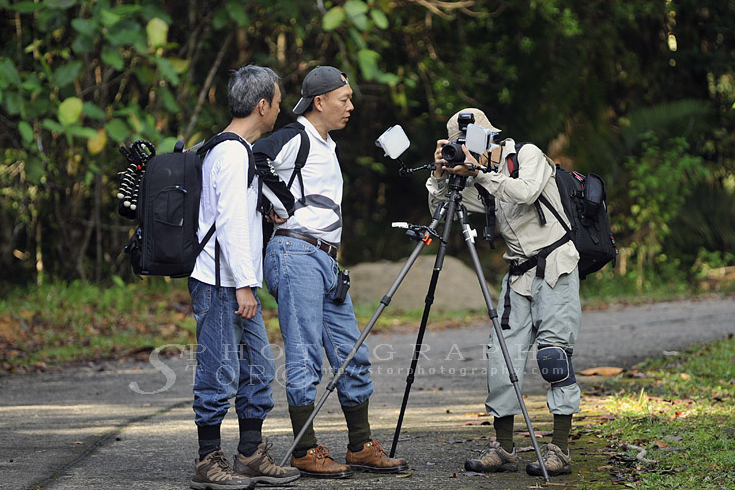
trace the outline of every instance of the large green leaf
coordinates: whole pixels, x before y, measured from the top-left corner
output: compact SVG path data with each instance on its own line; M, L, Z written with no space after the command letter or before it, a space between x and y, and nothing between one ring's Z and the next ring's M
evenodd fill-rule
M352 17L357 15L366 14L369 10L367 5L364 1L360 0L349 0L344 4L344 8L348 16Z
M58 113L58 121L64 126L69 126L79 121L82 113L83 105L82 100L77 97L69 97L62 102L59 106Z
M173 94L166 87L162 87L159 91L160 96L166 110L171 113L175 114L180 112L180 108Z
M157 65L161 72L162 76L172 84L172 85L177 86L180 80L177 74L176 70L174 66L170 61L165 58L161 57L156 57L155 60Z
M329 10L324 16L322 20L322 28L326 31L330 31L335 29L341 26L345 19L346 15L344 8L337 6Z
M118 26L109 32L107 38L113 45L120 46L127 46L142 42L143 47L147 45L147 39L140 25L132 23L126 23L123 25ZM145 52L145 48L144 50L141 52Z
M42 180L45 175L45 170L44 166L43 161L38 158L29 157L25 162L24 170L27 180L33 184L39 184Z
M82 55L90 53L94 50L95 46L95 42L94 38L83 34L79 34L72 44L72 49L77 55Z
M119 71L124 68L124 61L120 53L119 49L106 46L102 49L101 57L104 63Z
M230 18L235 21L238 26L242 27L246 27L250 25L250 21L248 16L245 10L245 3L241 1L237 0L229 0L226 6L226 9L228 13Z
M34 134L33 127L29 123L25 121L21 121L18 125L18 129L21 136L25 144L32 142L34 139Z
M380 71L378 68L377 63L380 58L380 54L375 51L368 49L362 49L357 54L358 62L361 72L366 80L373 80L378 77Z
M129 137L131 133L127 124L123 121L119 119L113 119L104 126L108 134L115 142L125 142Z
M80 18L76 18L71 21L72 27L78 32L86 36L93 37L97 34L98 28L95 22L89 19Z
M57 133L62 133L64 130L63 126L61 126L58 122L51 119L44 119L42 122L42 127L52 132Z
M102 25L108 28L112 27L116 24L122 20L122 15L119 14L108 9L101 9L99 18L101 19Z
M16 115L20 114L23 110L24 98L17 92L6 92L5 95L5 106L8 114L12 115Z
M161 19L157 18L153 18L146 24L146 30L148 46L156 48L161 46L167 42L169 25Z
M95 104L90 102L85 102L83 105L83 113L88 117L99 120L104 120L106 117L105 112Z
M380 10L372 9L370 12L370 16L375 24L379 29L384 30L389 27L389 21L385 13Z
M70 8L77 4L77 0L44 0L44 5L49 8L54 9L58 9L62 10Z
M44 8L43 4L30 1L22 1L9 6L9 9L21 13L29 13L38 11Z
M62 88L72 83L77 77L81 71L82 67L82 61L72 61L65 64L56 69L53 79L58 87Z
M91 128L76 125L65 128L65 132L73 136L80 137L88 139L92 139L98 137L98 134L96 130Z
M0 88L6 88L9 86L17 86L21 84L21 80L20 75L13 61L8 58L4 58L0 63Z

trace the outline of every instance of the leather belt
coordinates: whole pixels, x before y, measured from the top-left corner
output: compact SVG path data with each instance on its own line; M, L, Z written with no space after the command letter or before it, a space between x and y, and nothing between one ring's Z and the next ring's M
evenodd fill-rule
M275 236L286 236L304 241L314 246L327 253L331 257L336 260L337 256L338 247L335 246L323 241L307 235L289 230L281 229L275 232Z

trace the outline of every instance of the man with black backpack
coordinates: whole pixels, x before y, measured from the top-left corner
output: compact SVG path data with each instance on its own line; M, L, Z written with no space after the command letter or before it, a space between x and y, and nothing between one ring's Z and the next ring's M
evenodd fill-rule
M279 111L281 97L278 77L271 69L250 65L233 72L229 80L228 101L232 121L222 132L230 135L207 152L202 165L202 189L199 214L198 239L203 243L210 229L215 231L197 257L189 282L193 312L197 322L197 365L194 384L194 409L199 441L199 453L190 487L197 489L236 489L251 488L257 483L284 484L300 477L298 469L276 465L269 454L270 445L261 439L262 422L273 407L271 383L275 376L275 365L256 292L262 284L262 243L261 216L257 209L258 195L257 177L249 184L255 169L250 144L272 129ZM220 428L233 396L239 421L240 437L233 468L221 449Z
M504 257L511 267L503 280L498 306L504 338L518 381L522 385L527 358L533 344L537 342L539 374L550 384L547 394L547 405L554 418L552 442L542 448L543 463L550 476L571 473L571 460L568 445L572 414L579 412L580 391L572 368L572 353L581 325L578 264L580 256L567 230L570 225L564 213L555 177L556 167L537 146L527 143L518 149L512 138L504 140L483 155L471 155L465 146L465 164L449 165L442 157L441 148L451 140L457 140L461 133L458 122L459 113L472 113L475 123L496 134L501 131L494 127L483 112L477 109L463 109L447 121L448 139L437 141L434 172L427 182L430 208L434 210L447 194L447 172L474 179L463 191L463 203L469 211L493 214L507 247ZM470 471L487 472L517 471L519 461L513 441L514 416L522 412L502 353L491 333L488 350L488 361L486 411L493 416L497 440L487 446L479 457L465 461L465 468ZM543 470L537 461L526 465L527 474L543 477ZM477 165L496 170L478 174ZM482 195L494 211L489 211L480 201ZM559 212L543 212L547 204Z
M345 128L353 110L352 91L346 75L334 67L318 66L308 73L303 82L300 100L293 111L299 116L297 124L278 131L253 145L257 163L288 184L295 203L293 215L287 222L277 225L273 236L268 243L265 260L266 284L278 303L278 313L286 357L286 391L294 436L307 427L294 449L291 462L305 477L342 478L350 476L353 470L381 473L393 473L407 468L406 460L386 457L377 440L372 440L368 415L368 402L373 390L369 372L370 363L367 346L361 345L336 387L348 430L347 464L339 464L331 458L327 448L318 444L312 423L305 425L315 408L317 389L322 373L322 359L325 351L332 368L339 369L360 336L351 301L337 263L337 253L341 242L343 181L336 145L329 132ZM263 191L282 216L287 212L279 198L272 198L268 190Z

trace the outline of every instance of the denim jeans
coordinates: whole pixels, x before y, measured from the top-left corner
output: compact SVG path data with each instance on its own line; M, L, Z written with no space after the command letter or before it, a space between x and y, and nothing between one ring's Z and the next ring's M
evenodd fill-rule
M238 418L251 418L264 419L273 406L271 384L275 376L275 365L262 316L260 303L256 294L257 288L252 289L258 303L257 315L249 320L236 316L237 304L234 287L216 287L189 277L188 283L194 316L197 322L197 365L194 383L194 403L195 421L198 426L215 425L221 423L230 406L229 400L234 397Z
M325 352L334 373L341 366L356 343L360 333L349 294L342 304L334 302L334 295L337 283L338 265L327 253L304 241L284 236L274 236L268 244L265 261L265 279L270 292L277 299L280 328L284 342L287 401L291 406L304 406L315 402L317 388L322 376L322 360ZM369 376L370 360L367 346L363 343L336 386L340 404L348 407L360 404L368 400L374 388Z

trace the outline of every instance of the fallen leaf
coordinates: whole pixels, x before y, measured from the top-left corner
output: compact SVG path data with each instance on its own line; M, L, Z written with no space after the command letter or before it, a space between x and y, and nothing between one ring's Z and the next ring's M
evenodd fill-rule
M396 478L411 478L413 475L413 473L406 473L397 475L396 474Z
M576 373L585 376L595 376L593 375L610 376L617 375L623 371L623 368L606 366L602 366L584 370Z
M487 421L467 421L463 424L469 426L489 425L491 424Z

